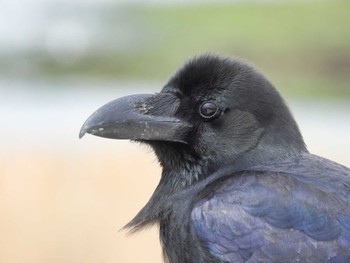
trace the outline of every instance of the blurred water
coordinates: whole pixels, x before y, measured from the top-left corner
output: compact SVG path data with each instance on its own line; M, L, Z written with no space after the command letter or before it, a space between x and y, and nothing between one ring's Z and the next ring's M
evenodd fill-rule
M39 148L63 149L67 148L74 150L73 144L78 142L78 135L80 128L87 117L103 104L118 97L129 94L139 92L150 93L160 89L160 84L128 83L113 83L93 81L66 81L61 82L31 81L24 82L20 80L8 80L0 79L0 121L1 125L0 134L0 151L6 151L10 149L41 149Z
M330 100L295 100L288 103L298 123L306 143L310 152L317 154L349 166L350 164L350 106L348 101Z
M81 149L82 144L78 139L78 133L81 126L87 117L101 105L120 96L139 92L150 93L158 91L161 87L161 83L124 83L120 82L76 81L72 80L60 81L25 81L0 79L0 121L1 125L0 136L1 151L28 149L68 149L72 151ZM289 105L299 125L310 151L332 159L336 159L343 162L350 163L350 106L347 101L325 100L287 100ZM100 140L92 136L86 136L85 140L99 144L103 141L104 145L109 144L113 145L111 140Z

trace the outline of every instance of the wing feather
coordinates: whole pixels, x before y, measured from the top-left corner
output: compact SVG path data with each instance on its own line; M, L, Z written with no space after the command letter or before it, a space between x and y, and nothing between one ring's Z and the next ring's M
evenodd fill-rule
M339 262L345 258L350 263L350 215L348 195L349 176L344 174L336 177L342 167L332 167L333 163L329 163L325 173L316 172L316 164L313 169L307 169L302 160L292 170L289 165L277 167L262 167L229 175L224 179L207 186L211 191L205 190L209 194L196 203L192 211L191 218L194 231L199 240L208 248L211 253L225 262Z

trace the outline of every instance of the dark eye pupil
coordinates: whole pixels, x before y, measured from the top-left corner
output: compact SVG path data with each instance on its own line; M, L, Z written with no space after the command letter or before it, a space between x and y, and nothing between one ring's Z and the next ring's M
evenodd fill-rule
M219 109L218 109L217 105L211 102L204 102L200 107L200 115L205 118L211 118L215 116L218 112Z

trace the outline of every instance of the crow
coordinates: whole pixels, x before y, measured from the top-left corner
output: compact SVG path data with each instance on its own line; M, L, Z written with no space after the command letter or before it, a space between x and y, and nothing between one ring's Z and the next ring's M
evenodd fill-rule
M162 168L162 175L158 186L147 204L127 226L135 231L151 224L158 224L165 262L174 263L265 262L350 262L350 170L341 165L308 152L297 124L286 104L274 86L252 65L240 59L210 54L205 54L189 60L174 74L159 93L126 96L107 103L90 116L82 126L80 137L87 133L113 139L128 139L149 144L154 151Z

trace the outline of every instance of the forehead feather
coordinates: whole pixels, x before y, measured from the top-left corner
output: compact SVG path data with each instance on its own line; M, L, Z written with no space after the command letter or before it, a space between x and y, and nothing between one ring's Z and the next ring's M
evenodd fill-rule
M204 96L214 92L216 93L244 80L249 78L248 76L255 72L255 68L247 63L235 58L223 57L216 55L203 55L191 59L181 67L169 81L163 90L165 92L174 91L187 96Z

